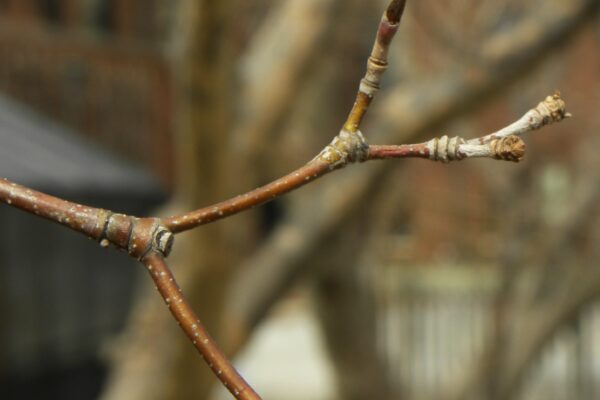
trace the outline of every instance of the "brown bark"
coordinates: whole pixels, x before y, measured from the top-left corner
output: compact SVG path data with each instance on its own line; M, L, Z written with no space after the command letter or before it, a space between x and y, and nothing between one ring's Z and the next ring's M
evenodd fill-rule
M179 6L174 45L175 55L173 71L176 78L176 180L175 197L171 209L188 209L226 197L232 185L240 184L239 179L227 182L224 170L227 163L227 143L230 130L233 90L233 60L231 34L235 11L235 1L183 0ZM145 289L139 298L130 322L127 343L135 343L134 347L121 349L113 373L113 379L105 393L105 399L129 399L204 398L215 381L209 369L198 360L186 339L166 317L164 306L155 300L156 294ZM184 290L209 332L218 340L221 328L223 300L237 255L231 251L226 227L222 224L199 229L179 239L172 263ZM160 332L158 342L147 331Z

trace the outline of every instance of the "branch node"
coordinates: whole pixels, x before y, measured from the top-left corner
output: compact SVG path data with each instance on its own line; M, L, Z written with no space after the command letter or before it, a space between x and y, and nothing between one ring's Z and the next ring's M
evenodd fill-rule
M127 251L129 255L141 260L148 254L152 252L158 253L165 257L169 256L174 240L174 236L172 232L162 224L158 218L138 218L127 215L107 212L103 230L99 240L101 246L106 247L111 243L120 249Z
M452 161L465 159L465 154L459 151L460 145L465 143L464 139L458 136L450 138L446 135L439 138L435 138L426 143L426 148L429 153L429 158L434 161L439 161L445 163Z
M351 132L346 130L341 130L339 134L333 139L331 143L324 148L315 159L327 163L332 170L345 167L348 163L363 162L368 159L369 146L360 131Z

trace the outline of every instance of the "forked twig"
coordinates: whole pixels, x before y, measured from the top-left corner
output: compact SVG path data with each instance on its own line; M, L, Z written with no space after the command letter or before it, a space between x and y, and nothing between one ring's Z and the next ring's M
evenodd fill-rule
M422 143L410 145L368 145L359 129L373 99L379 89L381 78L388 65L387 57L390 44L398 28L405 6L406 0L392 0L382 17L373 49L367 64L367 73L361 81L355 103L340 133L315 158L299 169L264 186L228 200L184 214L165 218L140 218L77 204L30 189L4 179L0 179L0 201L17 208L61 224L86 235L105 247L111 244L139 260L145 265L172 314L188 337L221 382L238 399L252 400L261 398L234 368L205 330L182 293L165 261L172 247L175 234L222 219L271 200L351 163L381 159L414 157L446 162L476 157L485 157L513 161L520 161L524 153L524 142L517 136L570 116L558 93L547 98L518 121L495 133L467 141L459 137L449 138L445 136Z

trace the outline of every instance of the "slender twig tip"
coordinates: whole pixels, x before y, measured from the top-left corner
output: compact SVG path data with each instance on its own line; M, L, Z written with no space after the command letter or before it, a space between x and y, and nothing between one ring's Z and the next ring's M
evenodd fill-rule
M558 122L565 118L568 118L572 115L566 111L566 103L562 100L560 92L556 91L553 95L547 96L545 100L538 105L538 112L541 112L542 115L546 116L550 119L549 122L545 122L545 124L553 122Z
M406 0L392 0L388 7L386 12L386 16L389 22L393 24L399 23L401 18L403 14L406 3Z

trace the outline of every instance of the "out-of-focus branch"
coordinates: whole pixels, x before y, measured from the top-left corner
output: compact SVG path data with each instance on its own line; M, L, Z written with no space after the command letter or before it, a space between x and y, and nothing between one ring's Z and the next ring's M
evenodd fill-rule
M336 26L331 20L341 0L293 0L274 4L252 41L251 45L244 56L243 64L244 76L242 82L244 86L241 98L242 115L236 126L234 137L235 154L240 153L255 165L263 154L269 151L269 144L279 123L287 114L297 99L296 93L302 85L305 72L310 69L319 48L319 42Z

